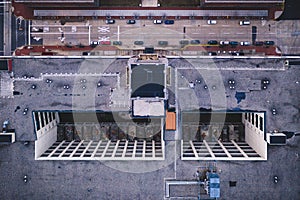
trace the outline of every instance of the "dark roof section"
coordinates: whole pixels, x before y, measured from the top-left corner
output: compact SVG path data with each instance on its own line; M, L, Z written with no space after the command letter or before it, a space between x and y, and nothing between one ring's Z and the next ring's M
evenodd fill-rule
M147 97L145 98L155 97L164 98L165 76L164 71L165 67L164 64L154 65L156 64L142 64L138 65L134 64L130 66L132 71L131 76L131 87L132 91L131 96L132 98L139 97Z
M285 4L284 8L283 13L279 18L278 20L299 20L300 18L299 6L294 6L297 5L299 2L299 0L286 0L285 3Z
M0 70L8 70L8 64L7 60L0 60Z

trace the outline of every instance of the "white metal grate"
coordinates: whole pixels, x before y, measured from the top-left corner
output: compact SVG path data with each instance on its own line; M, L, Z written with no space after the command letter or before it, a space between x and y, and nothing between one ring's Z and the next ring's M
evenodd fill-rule
M229 142L223 142L219 141L213 142L209 142L205 140L201 141L185 141L181 140L181 159L184 160L265 160L253 149L247 143L243 142L235 142L233 139Z
M137 140L132 141L124 140L110 141L112 140L88 141L83 140L81 141L66 141L56 142L39 157L38 160L164 160L164 141L160 142L155 141Z

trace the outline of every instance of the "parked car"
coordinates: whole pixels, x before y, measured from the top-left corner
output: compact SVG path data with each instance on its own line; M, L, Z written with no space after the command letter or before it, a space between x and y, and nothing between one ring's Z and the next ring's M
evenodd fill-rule
M244 53L242 52L232 52L231 55L236 56L244 56Z
M231 41L228 43L232 46L235 46L239 44L237 41Z
M113 41L113 45L116 45L121 46L122 44L122 42L120 41Z
M189 43L189 41L187 40L180 40L179 44L180 43L182 45L188 45Z
M273 45L276 43L273 41L264 41L264 45L269 45L267 46Z
M36 36L32 38L37 41L38 41L42 39L43 38L39 37Z
M90 54L90 52L82 52L82 55L85 56L89 56Z
M207 44L212 45L217 45L218 43L218 41L216 40L211 40L207 42Z
M243 41L239 43L241 44L239 45L246 46L250 46L252 44L248 41Z
M154 20L153 23L156 24L162 24L163 21L161 20Z
M134 45L143 45L145 43L142 41L134 41Z
M43 32L49 32L49 26L48 28L47 26L43 28Z
M200 44L200 40L192 40L191 39L190 44Z
M248 20L244 20L239 22L240 26L246 25L250 25L250 21Z
M98 41L91 41L90 46L95 47L99 44Z
M111 43L111 41L100 41L99 43L102 45L110 45Z
M77 27L76 26L72 26L71 30L73 33L77 31Z
M220 41L220 45L229 45L229 41Z
M32 27L31 30L33 32L43 32L43 29L42 28Z
M218 54L215 52L208 52L208 55L211 56L216 56Z
M254 44L256 46L261 46L265 43L262 41L255 41Z
M113 19L108 19L104 22L107 24L114 24L115 22L115 20Z
M165 20L164 23L168 25L174 24L174 20Z
M135 24L137 22L134 20L127 20L126 23L129 24Z
M212 25L218 24L217 23L217 21L215 20L209 20L208 19L207 24Z
M160 41L159 40L158 45L164 46L168 45L168 41Z

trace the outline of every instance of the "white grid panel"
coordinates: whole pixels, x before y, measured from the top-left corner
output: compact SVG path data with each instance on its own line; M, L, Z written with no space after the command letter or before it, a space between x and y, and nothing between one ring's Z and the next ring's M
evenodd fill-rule
M113 141L109 140L93 141L66 141L56 142L37 159L40 160L164 160L164 141L160 142L154 141L155 140L149 141L143 140L137 141L119 140Z
M205 140L201 141L185 141L181 140L181 159L184 160L266 160L258 155L247 143L243 142L235 142L233 139L229 142L223 142L219 141L213 142L209 142Z

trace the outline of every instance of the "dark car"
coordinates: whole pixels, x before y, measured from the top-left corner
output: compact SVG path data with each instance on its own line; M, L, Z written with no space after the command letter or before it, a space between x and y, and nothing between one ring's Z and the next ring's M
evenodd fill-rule
M218 54L215 52L208 52L208 55L211 56L216 56Z
M104 22L107 24L114 24L115 22L115 20L113 19L108 19Z
M207 42L207 44L212 45L217 45L218 43L218 41L216 40L211 40Z
M244 56L244 53L242 52L232 52L231 55L236 56Z
M237 46L239 43L236 41L231 41L228 43L232 46Z
M134 20L127 20L126 23L129 24L135 24L137 22Z
M118 46L122 45L122 42L120 41L113 41L113 45L118 45Z
M168 45L168 41L160 41L159 40L158 45L164 46Z
M190 43L193 44L200 44L200 40L191 40Z
M276 43L273 41L264 41L264 44L267 45L274 45Z
M134 41L134 45L143 45L145 43L142 41Z
M170 24L174 24L174 20L165 20L164 23L169 25Z
M180 43L182 45L188 45L189 43L189 41L187 40L180 40L179 44Z
M261 46L265 43L262 41L257 41L253 43L255 44L253 45L257 46Z

